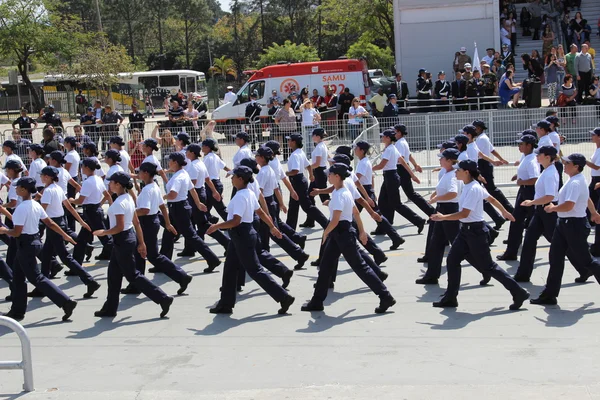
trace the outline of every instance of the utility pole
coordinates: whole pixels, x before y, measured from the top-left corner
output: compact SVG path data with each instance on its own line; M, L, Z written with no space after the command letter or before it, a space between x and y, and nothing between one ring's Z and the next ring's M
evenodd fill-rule
M103 30L101 16L99 2L99 0L95 0L96 9L98 20L98 28L100 32L103 32Z

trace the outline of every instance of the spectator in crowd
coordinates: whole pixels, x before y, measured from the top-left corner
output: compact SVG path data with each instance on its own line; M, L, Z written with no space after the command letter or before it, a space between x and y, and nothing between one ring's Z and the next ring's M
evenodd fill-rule
M12 123L13 130L18 125L20 131L23 136L28 139L32 140L32 130L37 128L38 124L36 120L32 118L27 115L27 109L21 108L20 112L20 116Z
M115 136L119 136L119 126L123 123L124 119L121 114L114 110L113 111L111 106L107 104L104 107L104 114L100 120L96 121L96 123L101 125L102 139L102 147L100 147L98 142L96 142L97 146L103 151L105 150L109 138Z
M369 114L365 108L360 105L360 101L358 97L355 97L352 102L352 105L349 110L348 115L348 124L350 132L350 137L354 139L357 137L361 130L362 124L365 117L369 116Z
M522 29L522 35L525 36L531 36L531 29L530 31L531 23L531 18L532 18L531 14L527 8L528 7L523 7L521 12L520 15L520 25Z
M83 134L83 131L82 126L78 125L74 127L74 137L76 141L76 145L77 151L81 151L79 150L82 149L83 145L87 143L92 143L93 141L91 137L85 134Z
M471 64L472 60L470 56L466 54L467 49L465 48L467 47L461 47L459 51L460 52L455 53L455 58L453 64L453 68L455 72L459 71L464 73L465 69L464 67L466 63Z
M144 115L140 112L139 112L137 103L133 103L131 107L132 111L131 112L128 116L129 126L131 128L136 128L140 130L141 131L143 131L145 123L145 119Z
M337 109L338 101L339 100L337 95L333 90L332 86L328 86L325 93L324 102L323 106L325 110ZM318 111L323 112L321 109Z
M495 49L491 48L487 48L486 51L486 56L482 57L481 61L482 61L489 65L492 65L493 63L495 53Z
M131 137L130 141L128 143L128 152L130 156L130 160L134 169L140 168L139 167L145 158L145 155L141 152L141 147L143 140L143 136L140 130L135 128L130 131Z
M322 96L320 96L318 91L317 89L313 89L313 96L310 98L316 108L319 110L322 106L324 100Z
M371 108L373 115L377 117L382 116L384 108L387 103L387 97L385 93L384 94L384 89L380 87L377 92L368 102Z
M51 125L55 127L60 127L62 131L63 129L64 131L64 126L60 116L59 115L55 113L55 110L53 105L49 105L48 107L48 111L41 116L41 120L47 124Z
M352 104L352 100L353 100L355 96L351 93L350 94L350 89L346 87L342 93L340 95L338 99L338 103L339 113L338 118L343 120L343 116L348 113L349 110Z
M168 116L171 128L174 133L179 133L181 129L185 123L184 109L176 99L171 102L171 106L168 111Z
M528 9L531 15L530 25L533 30L533 34L532 39L535 40L540 40L539 32L541 27L542 18L542 6L539 0L534 0L528 5Z
M506 20L510 25L510 34L511 50L514 54L517 44L517 24L516 17L515 13L511 12L510 11Z
M303 88L300 93L300 105L303 105L307 99L308 101L309 99L308 87L304 88Z
M247 132L250 138L252 146L252 151L256 151L257 141L257 137L259 133L259 128L260 116L262 111L262 107L258 101L258 91L254 89L250 95L250 102L246 105L245 112L246 123L248 124Z
M561 28L563 32L564 38L564 42L568 44L573 43L572 36L571 28L570 27L570 23L571 19L568 10L565 10L565 12L562 17L560 21Z
M479 98L483 96L484 84L479 70L475 70L472 75L472 78L467 81L466 90L466 94L471 110L479 110Z
M566 66L566 72L571 75L573 76L577 76L577 70L575 66L575 60L577 56L578 52L578 48L576 44L571 44L570 47L570 53L565 56ZM562 81L561 84L563 83Z
M227 86L226 90L228 91L225 93L223 102L226 103L231 103L233 104L236 100L237 102L237 97L236 93L233 92L233 86Z
M583 43L581 51L575 58L575 66L577 81L577 102L580 103L582 102L584 96L587 96L588 91L589 87L592 82L593 72L593 64L591 54L588 53L588 46Z
M496 75L491 70L490 65L484 63L483 68L483 73L482 77L483 83L483 95L488 98L484 100L484 102L489 104L484 108L496 108L495 100L488 97L498 96L498 79Z
M557 71L557 87L561 85L564 79L564 77L566 73L566 59L563 46L560 43L557 47L557 49L556 53L558 70Z
M406 100L409 96L409 88L407 82L403 81L401 73L396 73L394 82L391 84L390 91L391 93L396 94L399 106L402 108L406 107Z
M30 139L22 137L22 131L16 128L12 132L12 140L15 146L12 150L14 154L18 155L22 160L25 166L29 167L31 160L30 160L28 148L32 143Z
M150 96L148 95L146 95L145 100L145 113L146 117L148 117L152 116L153 119L155 116L154 112L154 108L152 100Z
M277 99L274 99L272 103L267 112L268 115L272 117L275 115L281 106L281 105Z
M573 124L577 123L576 122L576 104L577 90L573 83L573 75L567 74L564 79L564 82L561 86L559 97L557 101L559 107L565 107L565 116L562 118L571 118Z
M298 132L297 122L295 113L292 107L292 101L287 98L283 100L283 107L279 109L275 115L276 133L275 138L279 143L283 143L284 150L283 152L284 160L287 160L289 156L289 148L286 143L288 142L282 139L285 137Z
M431 98L431 93L433 86L431 79L431 74L424 69L419 69L419 75L416 82L416 86L418 103L419 109L418 107L417 112L428 112L430 111L429 107ZM465 69L468 65L470 64L465 64Z
M505 20L502 25L500 31L500 37L502 45L505 45L511 48L512 48L511 35L511 26L510 22Z
M597 29L598 27L597 36L599 36L600 37L600 16L597 22Z
M294 112L298 111L301 105L300 100L297 93L296 92L292 92L289 97L289 98L291 102L291 107ZM327 107L324 103L322 110L319 111L326 111Z
M195 96L192 103L194 108L194 109L198 111L198 125L199 127L203 125L207 118L208 110L208 105L200 95L196 95L198 96Z
M506 68L508 64L513 64L514 66L514 53L510 51L509 46L503 43L502 48L502 52L500 56L503 64L505 68Z
M45 154L49 155L54 151L63 149L59 142L55 137L55 132L51 129L46 128L43 132L43 138L41 142Z
M76 107L76 111L80 116L86 113L87 100L83 94L81 89L78 90L78 95L76 95L75 99Z
M462 73L458 70L455 74L455 81L451 85L452 96L456 111L460 111L465 110L465 106L461 105L465 103L466 95L466 82L464 81Z
M589 88L588 93L588 97L585 98L583 102L584 105L596 105L596 106L600 105L600 92L599 77L594 75L593 81ZM600 108L597 108L597 115L600 116Z
M587 52L591 55L592 63L592 67L595 71L595 53L596 55L595 49L591 47L591 44L589 40L586 40L586 41L584 44L588 46L588 48Z
M529 81L531 80L538 79L542 80L544 73L544 68L538 59L531 56L525 53L521 57L523 64L524 69L528 71L528 78L530 79L524 81L522 85L523 89L523 93L522 97L524 101L527 101L529 92L528 89ZM538 57L539 57L539 53L535 53Z
M501 83L499 89L499 95L501 99L501 103L504 105L508 105L509 101L513 100L512 101L512 107L516 109L519 105L520 88L521 84L513 82L513 73L511 70L507 70L505 74L505 79Z
M542 36L543 44L543 49L542 47L544 57L546 57L550 52L550 51L553 46L555 35L550 24L549 24L545 26L544 32Z
M176 152L176 143L174 138L170 129L165 129L158 123L152 131L152 138L155 139L160 147L161 159L161 167L165 170L169 170L169 154Z
M277 90L272 90L271 97L269 97L268 102L268 106L270 109L273 105L276 100L278 102L276 103L281 103L281 99L278 95L278 94Z
M493 72L494 72L498 80L499 81L506 71L506 69L501 60L497 59L495 60L494 61Z
M96 100L94 103L93 112L93 116L94 114L95 121L101 119L104 113L104 109L102 108L102 104L100 100Z
M198 110L194 108L194 104L192 102L188 102L188 106L184 113L184 119L186 128L186 132L192 137L196 137L199 131L199 124L198 126L199 114L200 114Z
M302 115L301 123L304 131L308 132L312 132L312 129L318 126L321 120L321 116L318 110L315 109L311 100L306 98L303 103L301 107L301 117Z
M558 77L558 72L560 68L557 59L557 55L551 55L549 60L545 67L546 82L548 90L548 98L550 102L549 106L555 106L557 99Z
M80 124L85 130L86 134L90 136L93 141L97 143L98 141L98 135L99 129L96 125L97 119L95 113L95 109L92 107L88 107L86 115L83 115L80 119Z
M533 49L531 53L531 59L537 61L537 62L540 66L544 65L542 58L539 53L538 50L534 49Z
M438 74L438 79L435 83L434 88L434 97L438 105L439 105L438 110L439 112L449 111L449 97L451 94L451 87L450 83L446 79L446 75L444 71L440 71Z
M587 22L582 16L581 12L577 12L574 17L570 22L570 28L572 32L572 38L574 43L580 48L585 41L585 35L584 30Z
M384 108L382 115L383 118L388 118L397 117L398 115L399 109L397 103L397 96L393 93L388 96L388 102Z

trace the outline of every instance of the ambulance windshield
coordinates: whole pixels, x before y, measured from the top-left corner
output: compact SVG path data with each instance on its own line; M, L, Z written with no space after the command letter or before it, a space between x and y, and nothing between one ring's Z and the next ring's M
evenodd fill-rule
M238 94L238 103L241 104L246 103L250 101L250 96L255 90L258 95L257 100L261 100L264 96L265 90L265 81L253 81L247 83L241 90Z

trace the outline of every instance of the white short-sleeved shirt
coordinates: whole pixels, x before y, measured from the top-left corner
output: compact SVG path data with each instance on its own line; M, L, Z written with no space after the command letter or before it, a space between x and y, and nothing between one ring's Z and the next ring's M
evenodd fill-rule
M196 181L194 185L195 188L200 188L204 187L205 181L208 176L208 172L206 167L204 163L199 159L195 159L194 161L189 161L185 168L186 171L190 177L192 181Z
M540 169L539 164L534 153L526 155L520 163L517 170L517 178L522 180L526 180L535 178L539 177L540 173Z
M311 156L313 163L315 162L317 157L321 157L320 160L318 167L327 167L328 155L328 150L324 142L319 142L315 147L311 154Z
M94 171L94 175L101 177L101 178L105 176L105 174L102 168L95 170ZM94 160L100 165L102 165L99 160L96 156L92 156L90 157L86 157L86 159L89 159ZM87 179L84 174L82 177L83 180Z
M491 157L492 153L495 149L486 133L481 133L475 140L477 146L481 152L485 155L489 157Z
M135 211L135 205L130 195L125 193L118 197L108 209L107 213L109 220L109 229L113 229L116 225L116 215L124 215L124 232L132 228L133 228L133 219Z
M408 162L409 161L410 153L410 149L408 143L404 137L402 137L402 138L396 141L395 146L398 150L403 159Z
M254 158L253 154L250 148L246 143L244 146L240 147L236 153L235 154L232 160L234 168L238 167L243 159L249 158L252 159Z
M303 150L301 149L297 149L289 156L288 163L288 171L290 172L296 170L300 174L304 173L303 172L310 164Z
M258 199L253 191L247 188L237 191L236 193L229 203L227 208L228 212L228 220L232 220L235 215L240 215L242 223L252 223L254 219L254 213L259 207Z
M460 153L458 157L458 162L462 161L470 159L469 158L469 157L466 150ZM442 170L443 172L443 169Z
M224 161L218 156L215 153L211 152L206 154L204 158L204 163L208 172L209 176L211 180L219 179L219 173L226 165Z
M39 224L40 220L48 218L47 214L39 203L31 200L26 200L17 206L13 214L12 222L16 226L23 226L22 234L33 235L39 233Z
M159 211L159 207L164 204L164 201L160 189L156 183L153 182L144 186L141 191L137 198L137 209L148 209L149 211L148 215L156 215Z
M344 187L333 191L331 199L329 203L330 215L330 221L333 217L334 211L342 211L340 221L346 221L351 222L353 218L353 214L354 200L352 195L344 184Z
M57 185L62 189L65 194L67 193L69 179L70 180L72 177L69 173L65 168L61 167L62 168L58 168L59 172Z
M279 181L285 178L286 177L285 173L281 167L281 165L279 160L276 156L273 160L269 161L269 165L273 170L278 180Z
M269 165L267 165L262 167L257 175L255 180L257 181L262 192L265 197L273 196L275 190L278 186L278 181L275 173Z
M0 172L0 185L4 185L8 183L10 181L6 175L2 172Z
M546 135L541 137L538 139L538 148L539 148L543 146L554 146L550 137L548 136L550 135Z
M161 165L157 158L153 155L155 154L151 154L147 156L146 157L142 163L146 163L146 162L154 164L157 168L156 169L157 171L161 171L162 169Z
M597 148L594 153L590 160L592 163L598 166L600 166L600 148ZM596 170L591 168L591 176L600 176L600 169Z
M119 150L119 155L120 153L121 160L119 164L123 170L125 172L129 173L130 169L129 171L130 155L124 150Z
M352 176L350 176L344 180L344 185L348 190L351 194L353 198L355 201L361 198L362 197L357 188L354 180Z
M459 199L459 211L466 209L470 210L469 216L465 218L460 219L460 222L466 223L479 222L484 221L483 208L483 201L489 197L489 193L478 181L473 181L466 185L465 184Z
M363 157L365 158L361 159L357 165L356 174L360 174L362 176L359 178L361 185L372 185L372 177L373 173L372 169L372 165L368 157Z
M51 218L55 218L64 216L64 211L62 203L66 198L65 193L60 186L54 183L45 188L42 195L41 200L41 204L48 204L46 211L47 215Z
M36 182L36 187L40 187L44 185L41 179L41 170L47 166L46 162L41 158L37 158L31 162L29 169L29 177L34 178Z
M559 134L555 131L552 131L547 135L550 139L553 144L557 150L559 153L560 151L560 138Z
M19 205L22 201L22 197L17 195L16 189L17 185L18 182L20 178L18 178L11 181L11 184L8 190L8 195L7 193L8 200L9 202L13 200L17 201L16 202L16 205Z
M557 201L558 199L559 178L557 170L553 162L549 167L543 170L535 184L535 191L534 200L538 199L545 196L553 196L553 201Z
M479 154L480 150L478 146L475 142L467 143L467 147L465 153L467 154L467 158L470 160L477 162L479 158Z
M76 177L78 174L78 169L81 159L81 158L79 154L76 150L71 150L65 155L65 159L67 163L70 163L71 165L68 171L69 173L72 177Z
M172 200L168 200L168 202L176 202L183 201L187 199L189 190L191 190L194 186L188 174L184 169L180 169L170 178L166 185L166 192L168 195L171 191L175 191L177 194L176 198Z
M83 182L81 186L80 195L86 197L83 202L82 205L93 204L99 204L103 198L105 189L104 182L100 177L96 175L92 175L87 178Z
M457 195L454 199L441 201L438 201L438 203L457 203L459 200L459 190L460 186L457 178L456 177L456 171L454 170L448 172L442 169L444 172L439 181L436 187L436 192L438 197L445 195L449 193L456 193Z
M587 202L589 197L589 192L588 185L585 178L581 172L568 180L559 191L558 201L559 205L567 201L574 202L575 206L571 211L558 213L558 218L567 218L572 217L581 218L586 217Z
M120 164L119 165L118 163L111 166L106 173L104 181L104 183L107 190L109 186L109 179L114 173L119 172L124 172L124 171Z
M21 157L16 154L13 153L13 154L6 156L6 160L4 161L8 162L10 160L14 160L20 163L21 167L24 169L26 169L25 165L22 160Z
M389 144L385 149L382 155L382 159L384 159L388 161L384 167L383 166L383 171L397 170L397 161L401 155L395 145Z
M248 184L247 188L252 192L253 192L257 199L258 200L260 200L261 193L259 184L255 177L253 182L248 183ZM259 204L260 206L260 201Z

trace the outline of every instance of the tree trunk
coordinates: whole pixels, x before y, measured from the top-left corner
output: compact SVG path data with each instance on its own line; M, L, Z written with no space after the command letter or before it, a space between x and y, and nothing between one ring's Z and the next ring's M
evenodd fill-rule
M163 47L162 26L161 20L162 2L159 0L156 5L157 5L157 10L156 8L157 14L158 29L159 43L159 51L162 56L164 50ZM161 67L164 67L163 63L162 61L161 63Z
M127 22L127 26L129 39L130 51L130 55L133 61L135 62L135 53L134 46L133 31L131 15L130 10L128 7L126 13Z
M262 48L264 49L266 48L265 35L265 26L264 15L263 4L263 0L259 0L260 7L261 23L261 32L262 44Z
M185 44L186 64L186 68L190 70L190 62L189 41L189 23L187 15L186 16L184 23L185 21Z
M27 88L31 94L32 98L34 104L32 106L35 112L36 116L42 108L42 106L39 95L36 89L33 85L28 75L27 65L28 57L25 57L17 63L18 72L21 76Z

